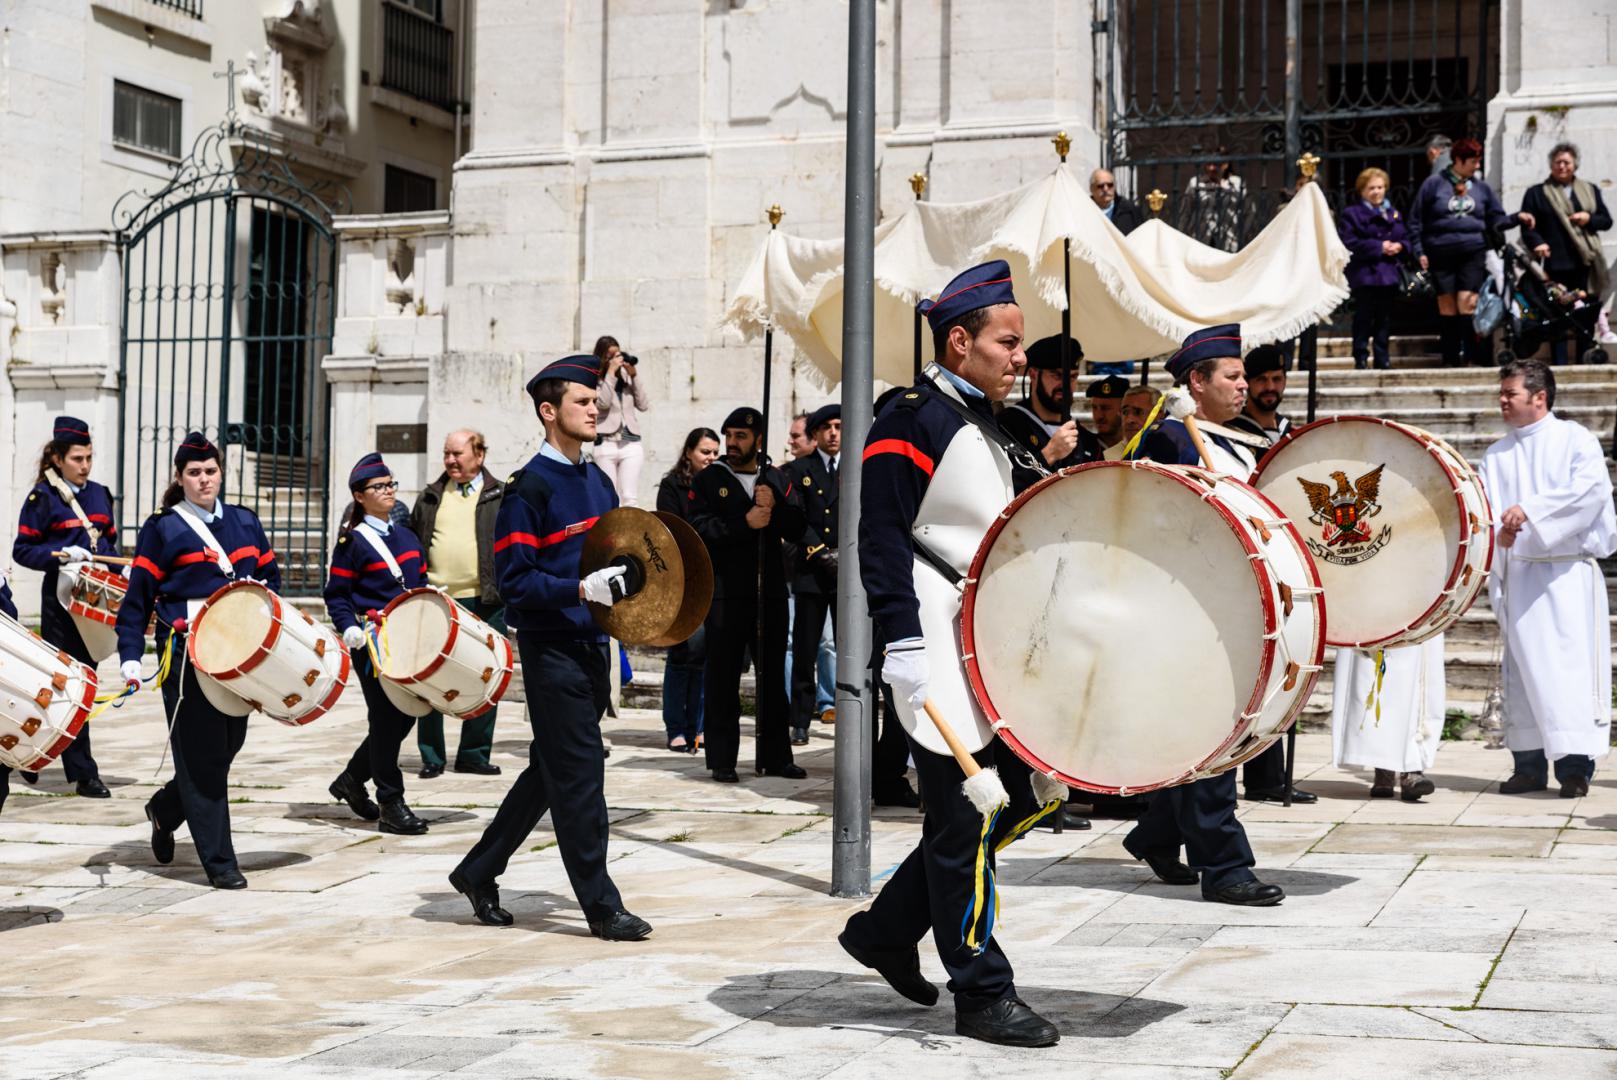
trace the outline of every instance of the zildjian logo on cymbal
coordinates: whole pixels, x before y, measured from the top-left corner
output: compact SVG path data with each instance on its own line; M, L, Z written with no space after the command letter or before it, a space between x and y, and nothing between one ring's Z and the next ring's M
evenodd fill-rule
M1330 475L1336 484L1334 493L1330 484L1298 478L1311 506L1309 521L1321 527L1323 544L1308 537L1307 546L1316 557L1341 565L1350 565L1368 560L1376 554L1390 541L1391 525L1385 525L1373 539L1370 530L1369 519L1380 513L1382 508L1378 500L1383 463L1350 484L1346 472L1333 471Z

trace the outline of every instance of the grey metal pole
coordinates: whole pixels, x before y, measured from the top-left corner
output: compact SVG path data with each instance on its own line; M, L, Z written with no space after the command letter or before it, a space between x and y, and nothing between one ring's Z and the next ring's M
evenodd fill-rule
M1301 70L1302 0L1286 0L1284 111L1284 145L1285 161L1283 167L1282 182L1289 186L1291 182L1286 179L1302 152L1301 113Z
M837 668L832 896L860 897L869 895L871 874L871 807L872 701L869 665L873 633L859 574L858 532L863 449L872 419L874 374L873 369L875 183L875 0L849 0L848 108L845 190L845 256L842 360L842 423L844 456L851 456L853 467L839 469L840 505Z

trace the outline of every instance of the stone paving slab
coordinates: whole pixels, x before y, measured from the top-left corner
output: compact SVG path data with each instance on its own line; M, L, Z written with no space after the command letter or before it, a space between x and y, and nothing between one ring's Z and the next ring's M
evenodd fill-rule
M1240 803L1261 876L1287 888L1285 903L1267 910L1204 903L1198 889L1164 886L1120 847L1128 823L1098 819L1089 832L1035 832L1001 855L999 942L1017 966L1019 993L1063 1028L1063 1042L1048 1051L1012 1051L958 1038L948 998L931 1010L904 1001L835 946L836 931L866 901L831 898L831 733L816 726L803 783L745 776L738 786L711 784L699 759L664 751L656 714L633 710L606 724L612 871L630 907L657 926L650 942L611 945L592 938L573 900L549 823L539 826L500 884L516 927L480 927L444 877L480 833L526 758L521 710L501 706L494 757L503 775L418 778L406 744L407 796L433 826L424 837L381 836L324 792L362 730L362 703L350 693L332 716L297 732L254 721L231 784L233 825L251 888L235 894L209 890L183 832L173 866L153 862L139 805L155 787L163 727L150 704L130 705L96 733L114 799L76 799L53 772L35 790L18 783L0 821L0 937L11 961L0 989L0 1076L7 1080L332 1078L860 1078L877 1076L1175 1078L1337 1076L1378 1069L1403 1075L1615 1075L1617 1063L1617 783L1600 776L1586 799L1499 796L1509 757L1474 744L1446 744L1433 775L1441 789L1420 805L1368 800L1366 774L1331 769L1327 735L1302 735L1298 775L1323 798L1313 806ZM885 808L873 817L871 863L878 887L917 842L919 815ZM946 975L924 941L922 971L941 985Z

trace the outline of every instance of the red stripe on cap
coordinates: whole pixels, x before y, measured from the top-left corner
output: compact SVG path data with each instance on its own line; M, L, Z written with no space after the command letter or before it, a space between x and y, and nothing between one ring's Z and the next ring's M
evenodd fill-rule
M547 371L557 368L568 368L574 370L588 373L599 377L600 373L599 369L576 364L556 363L551 365L542 371L541 376Z
M909 460L931 477L935 469L935 461L910 442L897 439L884 439L867 445L862 460L867 461L876 456L887 454L903 457Z
M1225 336L1213 337L1201 339L1191 344L1182 346L1174 355L1172 359L1176 359L1181 354L1188 349L1214 342L1225 341L1233 341L1238 343L1242 341L1241 336L1229 336Z
M1011 276L977 283L963 287L934 301L934 307L938 306L950 299L967 291L995 284L1012 282Z

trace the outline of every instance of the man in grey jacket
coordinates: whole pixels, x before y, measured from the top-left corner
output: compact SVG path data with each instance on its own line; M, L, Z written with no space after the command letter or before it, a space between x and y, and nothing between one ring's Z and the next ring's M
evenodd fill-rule
M444 473L421 493L408 523L427 551L428 582L446 591L463 606L504 633L503 607L496 585L493 551L494 527L504 487L484 466L486 443L480 432L460 429L447 435L443 453ZM463 721L454 768L455 772L498 775L500 768L490 762L496 710L490 710L481 716ZM417 724L422 779L436 777L444 771L446 760L442 715L432 712Z

